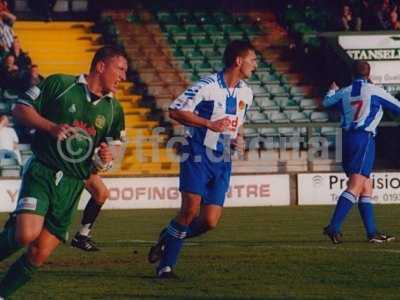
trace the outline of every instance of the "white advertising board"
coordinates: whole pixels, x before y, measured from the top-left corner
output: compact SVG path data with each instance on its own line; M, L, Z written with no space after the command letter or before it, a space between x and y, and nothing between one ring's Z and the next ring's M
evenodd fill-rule
M336 204L337 200L341 193L346 188L347 176L343 173L309 173L305 174L298 174L298 205L332 205ZM374 173L370 175L373 182L373 199L374 203L387 204L400 203L400 173Z
M180 194L178 190L178 177L155 177L151 178L105 178L104 181L110 191L110 197L104 206L105 209L124 209L147 208L175 208L180 206ZM231 185L225 201L225 206L281 206L290 204L289 181L289 175L243 175L243 176L231 176ZM0 211L11 211L15 208L20 184L20 180L0 180ZM79 208L82 209L90 195L85 191L82 196Z
M400 34L374 34L372 35L347 35L339 36L338 41L339 45L343 48L350 57L355 60L367 60L371 66L371 81L377 84L400 84Z

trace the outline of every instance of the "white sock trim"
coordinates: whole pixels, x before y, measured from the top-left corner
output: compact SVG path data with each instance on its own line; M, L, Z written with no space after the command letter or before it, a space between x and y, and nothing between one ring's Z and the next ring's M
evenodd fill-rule
M79 234L85 236L89 236L91 229L90 230L91 223L87 223L89 224L84 224L79 231Z

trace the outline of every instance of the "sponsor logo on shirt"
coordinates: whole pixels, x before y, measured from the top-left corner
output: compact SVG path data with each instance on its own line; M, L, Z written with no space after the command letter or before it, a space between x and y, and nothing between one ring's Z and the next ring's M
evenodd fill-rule
M239 110L244 110L245 106L245 102L242 100L240 100L239 105Z
M75 104L72 104L70 108L68 110L69 112L74 113L76 112L76 108Z
M95 122L95 126L100 129L103 129L105 125L106 121L105 117L102 115L98 115L96 118Z
M18 201L16 210L32 210L32 211L36 210L37 206L37 199L32 197L23 197L25 198L20 198Z
M234 118L229 118L227 124L227 129L228 131L232 131L235 132L238 126L238 117Z
M32 100L36 100L39 96L41 92L41 90L36 86L34 86L32 87L25 92L25 94L29 96Z
M82 121L75 120L72 125L75 127L82 129L89 135L94 137L96 134L96 129L94 127L90 126L90 127L85 123Z

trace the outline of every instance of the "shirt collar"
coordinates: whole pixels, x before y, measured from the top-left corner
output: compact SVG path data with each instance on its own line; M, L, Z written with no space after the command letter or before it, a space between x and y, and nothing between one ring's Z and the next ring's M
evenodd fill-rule
M364 83L367 83L368 82L365 78L361 77L356 77L352 80L355 81L360 81Z
M84 85L87 91L88 92L89 92L88 87L88 83L86 79L86 75L84 74L80 74L77 78L76 83ZM99 98L99 100L104 98L105 99L109 99L113 98L113 93L111 92L108 93ZM98 101L97 99L96 101Z
M222 88L227 88L227 86L225 82L224 75L223 77L225 69L223 69L217 73L217 78L219 83ZM243 83L240 79L235 87L236 88L241 88L243 87Z

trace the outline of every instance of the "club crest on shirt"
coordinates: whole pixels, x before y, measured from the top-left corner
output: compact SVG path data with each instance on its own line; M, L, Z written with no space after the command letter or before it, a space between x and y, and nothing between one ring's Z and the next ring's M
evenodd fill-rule
M104 116L102 115L98 115L95 120L95 126L100 129L103 129L105 125L105 123L106 121Z
M243 110L245 107L245 102L242 100L240 100L239 103L239 110Z

